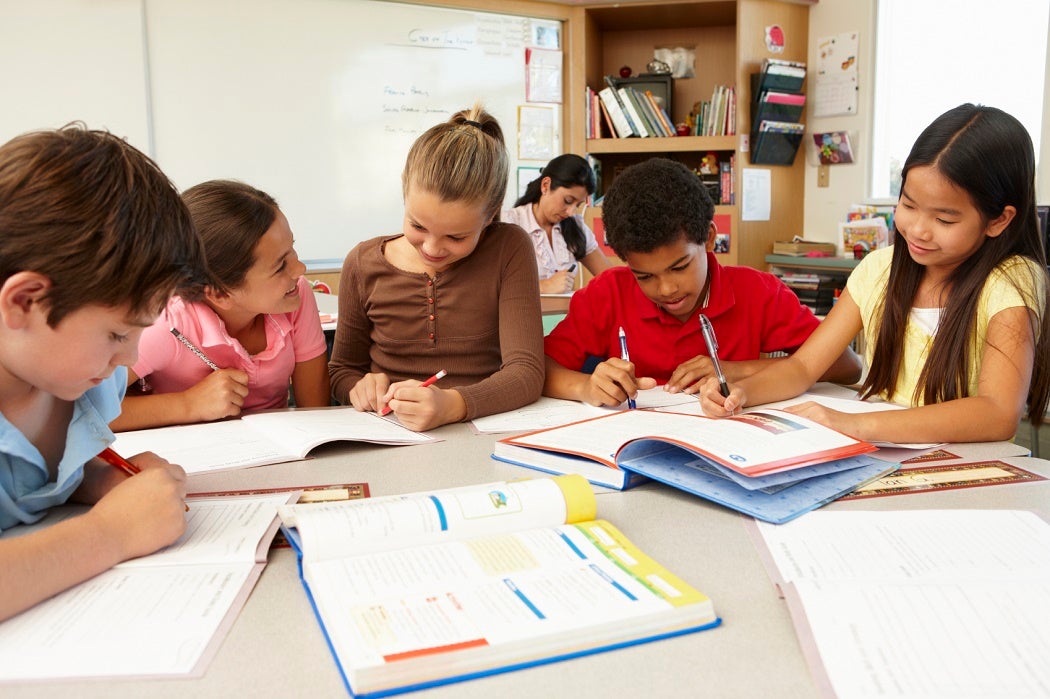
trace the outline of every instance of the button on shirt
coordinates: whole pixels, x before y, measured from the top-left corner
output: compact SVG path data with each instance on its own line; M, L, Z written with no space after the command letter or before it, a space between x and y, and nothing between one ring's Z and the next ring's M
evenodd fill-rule
M653 377L662 385L680 364L694 357L708 354L696 315L682 322L659 307L643 293L630 270L621 266L608 269L573 295L568 314L544 339L544 352L564 367L579 371L589 357L607 358L620 356L618 329L624 327L631 359L635 365L637 377ZM797 350L819 323L809 309L801 305L796 295L774 275L745 267L721 266L709 252L708 263L711 276L708 301L702 310L710 318L718 340L720 358L728 361L757 360L761 353Z
M127 369L119 366L110 377L75 400L73 415L67 431L65 450L59 463L55 481L50 481L48 467L38 449L0 413L0 531L16 525L37 522L49 508L65 503L82 481L84 464L113 442L114 436L108 425L119 413L127 382Z
M554 224L550 241L542 226L537 222L532 209L532 204L524 204L515 208L504 210L501 214L501 221L517 224L528 233L535 251L539 276L540 280L549 278L559 271L567 269L577 260L569 250L561 233L560 224ZM580 215L573 216L583 233L585 241L585 255L598 249L598 244L593 233L586 225Z

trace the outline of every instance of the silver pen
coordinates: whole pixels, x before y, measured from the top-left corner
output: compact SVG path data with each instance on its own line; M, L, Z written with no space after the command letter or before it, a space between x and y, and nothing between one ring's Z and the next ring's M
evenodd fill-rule
M702 313L698 315L702 332L714 370L720 386L720 393L725 397L729 397L729 390L726 379L721 367L717 353L718 349L717 340L711 323L707 317Z

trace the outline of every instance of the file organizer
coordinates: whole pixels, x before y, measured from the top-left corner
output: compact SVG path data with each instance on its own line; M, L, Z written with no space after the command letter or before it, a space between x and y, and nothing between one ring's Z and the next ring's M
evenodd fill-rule
M804 112L805 96L802 92L802 86L805 79L805 64L794 62L766 59L761 72L751 75L751 139L750 160L751 164L789 165L793 163L804 135L804 124L800 123Z

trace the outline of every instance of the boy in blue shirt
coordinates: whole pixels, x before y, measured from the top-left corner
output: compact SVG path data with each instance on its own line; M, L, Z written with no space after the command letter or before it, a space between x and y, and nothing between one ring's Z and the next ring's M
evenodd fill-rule
M26 535L0 541L0 621L127 559L148 554L174 542L185 531L185 473L152 453L130 459L141 472L131 477L96 457L114 438L107 424L117 415L126 384L126 366L136 361L138 336L157 317L178 282L203 270L202 248L176 189L151 160L116 136L71 125L59 130L23 134L0 147L0 530L39 521L50 507L69 501L93 504L88 512Z

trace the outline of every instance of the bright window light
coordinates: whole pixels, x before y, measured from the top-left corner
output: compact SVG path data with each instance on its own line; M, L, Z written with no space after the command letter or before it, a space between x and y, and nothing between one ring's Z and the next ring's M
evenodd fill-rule
M936 116L966 101L1000 108L1018 118L1028 128L1038 157L1044 118L1042 114L1050 1L1036 0L877 0L877 23L871 185L872 198L897 200L900 187L900 170L916 137Z

